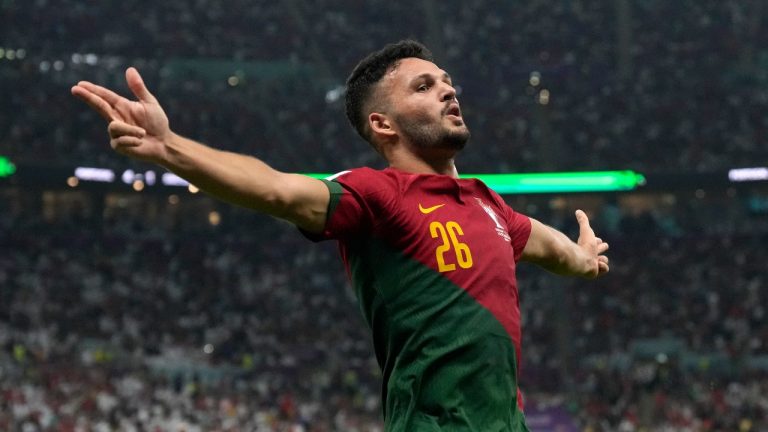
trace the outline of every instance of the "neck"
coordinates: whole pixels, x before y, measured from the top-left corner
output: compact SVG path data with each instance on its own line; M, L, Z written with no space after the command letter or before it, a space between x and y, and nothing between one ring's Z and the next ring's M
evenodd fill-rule
M387 159L390 166L399 170L406 172L420 174L434 174L447 175L458 179L458 173L454 162L455 158L455 152L450 152L450 154L445 154L431 155L431 157L426 157L408 152L401 152L395 151L388 155Z

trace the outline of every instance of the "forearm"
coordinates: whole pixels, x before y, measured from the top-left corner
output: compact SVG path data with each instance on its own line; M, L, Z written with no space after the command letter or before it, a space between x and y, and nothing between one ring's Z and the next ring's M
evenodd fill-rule
M552 251L550 255L543 258L539 264L547 270L560 275L573 276L590 277L594 267L593 258L585 253L583 249L561 232L549 226L545 226L551 235Z
M598 257L596 253L590 253L590 249L586 249L578 243L574 242L561 232L534 219L531 219L531 232L528 242L522 254L522 259L540 266L551 272L562 275L586 277L596 277L599 273Z
M158 163L175 173L216 198L274 216L288 221L309 232L321 232L325 225L330 194L326 186L320 180L297 174L289 174L277 171L254 157L218 150L171 133L170 137L164 140L162 155Z
M256 158L215 149L172 133L165 141L165 151L159 163L166 168L213 196L222 200L270 214L278 212L277 183L281 174Z

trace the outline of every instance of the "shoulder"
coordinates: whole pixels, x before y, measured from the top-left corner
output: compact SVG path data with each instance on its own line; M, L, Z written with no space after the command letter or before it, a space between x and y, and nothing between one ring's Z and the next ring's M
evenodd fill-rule
M516 219L528 219L528 216L514 209L504 200L502 196L487 186L485 183L478 179L472 179L475 183L476 193L484 195L484 198L488 200L490 204L497 208L509 222L513 222Z
M389 189L398 190L402 180L396 171L388 170L379 170L366 167L361 167L341 171L326 178L325 180L339 183L347 190L365 194Z
M372 178L374 179L378 178L382 179L387 178L395 178L400 173L391 169L376 169L368 167L357 167L343 170L327 177L325 179L330 181L334 181L338 179Z
M403 179L400 178L397 173L390 170L379 170L366 167L361 167L342 171L326 178L325 182L339 184L346 195L350 195L357 201L367 202L370 204L378 203L382 206L388 205L392 205L398 200L399 192L402 188Z
M466 184L471 185L472 191L481 198L488 201L492 205L500 209L505 208L510 208L509 206L500 195L485 184L482 180L475 178L462 179Z

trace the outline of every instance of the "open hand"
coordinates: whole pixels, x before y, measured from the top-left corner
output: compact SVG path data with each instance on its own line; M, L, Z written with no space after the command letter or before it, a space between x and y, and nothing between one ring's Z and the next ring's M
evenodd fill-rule
M72 94L85 102L108 122L108 129L111 147L118 152L142 160L158 163L165 159L165 143L172 135L167 116L155 97L149 92L137 70L132 67L126 70L126 80L129 88L138 100L133 101L121 96L106 88L86 81L81 81L70 90Z
M608 244L596 236L590 225L589 220L585 212L581 210L577 210L575 214L579 227L579 236L577 243L588 256L588 267L587 277L597 277L609 271L609 258L603 254L609 249Z

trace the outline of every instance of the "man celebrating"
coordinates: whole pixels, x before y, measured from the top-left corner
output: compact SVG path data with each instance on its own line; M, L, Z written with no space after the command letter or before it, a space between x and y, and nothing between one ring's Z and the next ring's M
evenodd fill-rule
M101 86L82 81L72 88L72 94L83 100L109 122L110 144L117 152L166 167L215 197L290 221L313 240L336 239L373 338L376 355L382 369L384 418L386 431L527 431L518 381L521 340L520 314L515 269L519 260L532 262L558 274L593 278L608 272L607 243L596 237L583 210L575 212L580 228L578 242L572 242L563 233L510 209L499 196L476 179L459 179L454 160L470 138L450 76L433 62L430 51L415 41L402 41L370 54L357 65L347 81L346 110L352 126L390 165L384 170L361 168L344 171L324 181L276 171L258 159L214 149L174 134L160 105L132 67L126 71L126 82L138 101L131 101Z

